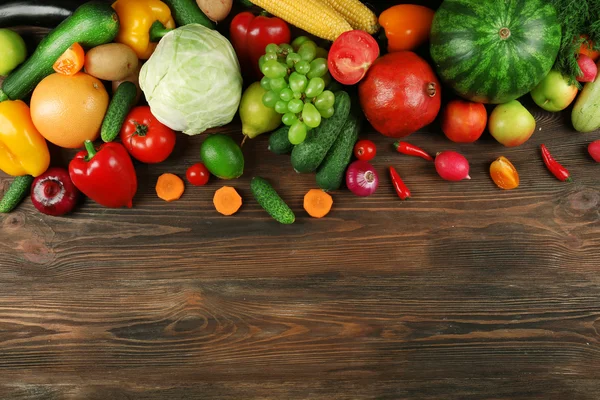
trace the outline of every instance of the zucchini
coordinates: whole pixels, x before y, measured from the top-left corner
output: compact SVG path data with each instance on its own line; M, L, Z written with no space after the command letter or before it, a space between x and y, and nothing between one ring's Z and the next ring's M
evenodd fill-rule
M251 181L251 191L254 197L264 210L268 212L271 217L282 224L291 224L295 222L295 215L289 207L281 198L268 181L260 177L254 177Z
M28 194L32 184L34 180L33 176L29 175L25 175L23 176L19 176L14 179L9 188L4 194L3 198L0 201L0 213L8 213L12 211Z
M288 134L290 127L288 126L282 126L271 134L269 138L269 144L268 149L272 152L279 155L288 154L293 150L294 146L289 140Z
M41 42L31 57L5 79L0 90L0 101L8 99L16 100L21 99L28 95L42 79L53 73L53 64L73 43L77 42L87 48L95 47L112 41L117 35L119 28L119 22L117 14L108 3L90 2L78 7L75 12L47 35Z
M600 128L600 77L593 82L586 83L581 93L578 97L572 111L572 122L575 129L580 132L591 132Z
M0 28L4 27L27 26L54 28L70 16L71 16L79 4L72 0L49 0L42 2L35 0L15 0L4 3L0 5Z
M357 141L361 126L360 112L350 114L341 132L323 162L320 166L316 175L316 181L318 186L325 191L330 191L339 189L344 179L345 172L348 166L352 156L354 146Z
M190 24L200 24L211 29L215 29L215 25L201 10L195 0L161 0L168 5L171 10L173 18L178 26L182 26Z
M112 98L102 124L101 131L101 137L104 142L111 142L117 137L128 114L136 102L137 92L137 88L135 84L129 81L125 81L119 85Z
M344 91L335 92L335 112L330 118L322 120L321 125L313 130L313 134L308 136L305 141L300 144L295 146L292 152L291 159L292 165L296 172L303 173L315 172L324 159L343 128L350 111L351 103L350 96Z

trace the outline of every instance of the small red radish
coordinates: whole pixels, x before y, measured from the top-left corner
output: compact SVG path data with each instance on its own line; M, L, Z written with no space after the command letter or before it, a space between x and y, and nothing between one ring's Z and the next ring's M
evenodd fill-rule
M590 155L595 161L600 163L600 140L593 141L595 142L590 143L588 147L588 151Z
M594 61L588 56L584 54L579 54L578 60L578 64L583 74L577 77L577 81L582 82L593 82L596 78L598 72L598 68Z
M471 179L469 175L469 164L467 159L459 153L452 151L444 151L437 154L435 160L435 164L436 170L441 178L448 181L460 181L464 179Z

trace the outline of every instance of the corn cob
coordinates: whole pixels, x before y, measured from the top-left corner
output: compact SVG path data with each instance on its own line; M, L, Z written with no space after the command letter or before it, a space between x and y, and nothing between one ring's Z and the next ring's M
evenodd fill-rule
M352 30L351 26L341 15L324 3L319 0L249 0L254 4L274 15L281 18L291 24L321 38L333 41L344 32Z
M367 32L370 34L376 33L379 29L378 18L368 7L359 0L319 0L328 5L337 12L355 29L359 29Z

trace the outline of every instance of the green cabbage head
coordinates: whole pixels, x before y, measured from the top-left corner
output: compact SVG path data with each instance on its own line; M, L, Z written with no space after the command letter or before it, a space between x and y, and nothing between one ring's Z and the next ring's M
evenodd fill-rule
M191 135L199 134L210 128L224 125L231 122L238 109L242 92L242 79L239 65L234 49L228 40L218 32L197 24L190 24L171 31L161 39L154 53L143 66L140 73L140 87L144 93L153 114L158 120L172 129Z

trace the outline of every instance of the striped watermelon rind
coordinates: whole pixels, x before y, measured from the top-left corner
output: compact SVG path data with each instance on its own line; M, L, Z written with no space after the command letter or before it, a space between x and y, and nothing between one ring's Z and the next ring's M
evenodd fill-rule
M499 104L516 99L532 90L550 71L558 54L561 40L561 30L556 11L550 3L543 0L445 0L436 13L432 24L430 51L438 73L442 80L462 97L477 102Z

